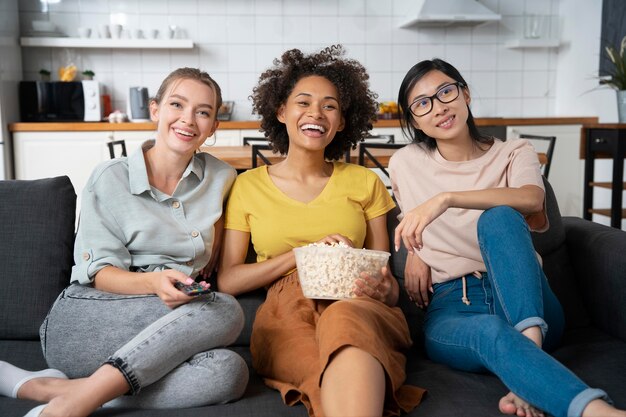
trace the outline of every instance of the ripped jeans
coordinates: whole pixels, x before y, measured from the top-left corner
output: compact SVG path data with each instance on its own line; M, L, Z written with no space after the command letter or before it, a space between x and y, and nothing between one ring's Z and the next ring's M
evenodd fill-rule
M609 401L607 394L602 390L590 388L575 375L545 351L556 347L563 331L564 319L560 304L550 288L535 253L528 227L522 215L510 207L500 206L485 211L478 221L478 240L487 271L480 279L472 274L466 275L468 305L463 303L463 277L442 283L433 285L434 292L426 314L424 329L426 353L433 360L467 372L492 372L514 393L536 407L557 417L578 417L591 400L602 398ZM543 349L524 336L521 331L537 325L543 333Z
M156 295L121 295L100 291L88 286L73 283L60 294L41 327L40 334L44 355L49 366L60 370L71 378L87 377L105 363L114 366L125 376L130 388L129 395L120 397L106 404L110 406L145 408L185 408L232 401L242 396L248 382L248 369L243 359L233 351L220 348L235 341L243 326L243 313L238 303L232 296L216 293L200 296L188 303L171 310ZM201 396L194 388L201 387Z

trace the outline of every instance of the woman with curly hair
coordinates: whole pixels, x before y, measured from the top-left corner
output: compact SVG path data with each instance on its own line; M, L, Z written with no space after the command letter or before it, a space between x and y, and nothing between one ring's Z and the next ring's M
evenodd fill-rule
M255 112L262 117L261 126L274 149L287 156L279 163L254 169L240 175L236 181L227 205L224 243L218 278L219 290L235 295L263 287L267 288L266 302L257 311L251 339L253 365L269 386L280 391L285 404L305 403L310 416L367 416L398 415L400 410L409 411L419 403L424 391L420 388L403 385L405 378L405 358L401 351L411 345L407 323L397 304L399 286L386 267L380 281L364 275L355 286L357 298L337 301L305 299L299 283L293 248L316 242L329 244L342 242L353 247L389 251L385 214L395 206L380 179L370 169L337 161L367 133L376 114L376 95L368 89L368 74L359 62L342 57L342 47L335 46L307 56L297 49L288 51L261 75L252 97ZM250 239L257 254L257 263L245 264Z

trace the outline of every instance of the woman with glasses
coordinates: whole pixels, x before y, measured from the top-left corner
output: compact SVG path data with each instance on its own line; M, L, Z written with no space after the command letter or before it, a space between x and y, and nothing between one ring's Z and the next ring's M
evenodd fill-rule
M544 416L543 411L555 416L626 416L624 412L609 406L606 392L589 387L545 351L556 346L563 330L563 312L545 277L530 237L529 230L544 231L549 227L544 205L544 188L536 152L526 140L506 141L483 135L477 129L469 107L471 96L465 80L452 65L439 59L421 61L410 69L401 84L398 100L403 115L402 128L414 142L395 153L389 165L394 195L402 211L402 219L395 232L395 250L402 244L408 249L405 274L405 287L410 297L426 311L424 327L426 352L432 360L469 372L493 372L512 391L499 400L500 411L506 414L529 417Z

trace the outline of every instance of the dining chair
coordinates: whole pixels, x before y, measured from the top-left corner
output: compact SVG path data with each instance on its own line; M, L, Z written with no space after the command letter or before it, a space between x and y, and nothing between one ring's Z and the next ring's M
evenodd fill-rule
M547 148L545 152L538 150L538 156L543 169L542 175L547 179L549 174L551 164L554 152L556 137L554 136L547 136L524 134L519 134L519 139L527 139L532 142L536 140L537 141L547 141Z
M370 134L364 138L363 141L359 142L359 145L363 143L376 143L391 144L395 143L395 134L386 134L372 135ZM349 163L351 162L351 154L349 148L345 153L345 161Z
M406 143L380 143L376 142L372 143L366 141L359 144L359 151L358 164L366 167L366 158L370 160L375 166L378 169L388 178L390 177L385 165L379 161L376 157L370 150L377 149L394 149L396 150L406 146ZM386 184L387 189L391 189L390 185Z
M251 146L252 164L251 164L253 169L259 166L258 162L259 158L265 165L271 165L271 161L260 151L265 150L270 150L273 148L267 143L264 144L260 143L254 143L249 146Z
M244 137L242 138L243 144L244 146L248 146L254 144L267 144L268 142L267 138L263 137Z
M118 140L107 142L108 150L109 148L110 159L113 159L117 157L123 157L127 156L127 154L125 140L121 139L123 140ZM116 156L115 147L119 146L121 150L120 154Z

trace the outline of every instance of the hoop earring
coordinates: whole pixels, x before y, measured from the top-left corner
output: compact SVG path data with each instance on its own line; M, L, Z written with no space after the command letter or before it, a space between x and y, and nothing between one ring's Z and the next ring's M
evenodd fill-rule
M213 142L210 144L207 143L207 141L209 138L208 136L203 143L204 146L214 146L216 143L216 137L215 132L212 136L213 138Z

